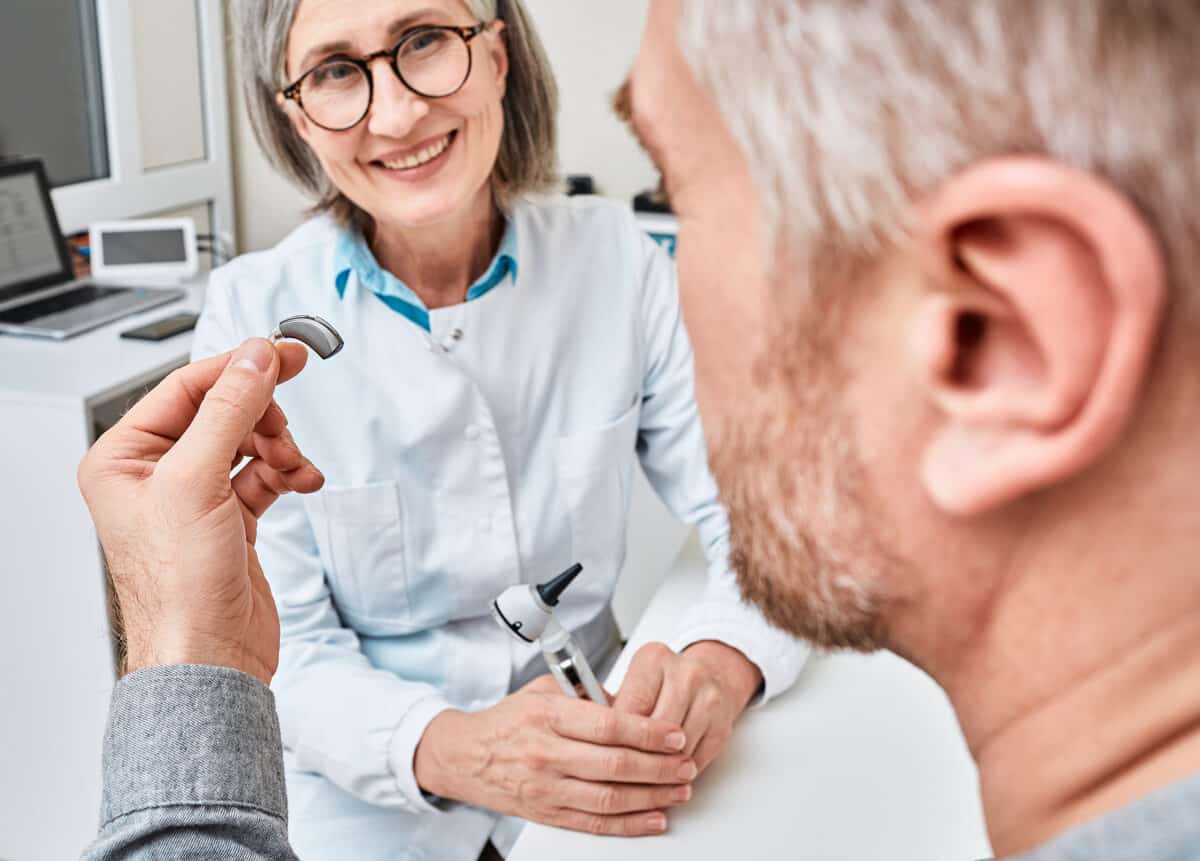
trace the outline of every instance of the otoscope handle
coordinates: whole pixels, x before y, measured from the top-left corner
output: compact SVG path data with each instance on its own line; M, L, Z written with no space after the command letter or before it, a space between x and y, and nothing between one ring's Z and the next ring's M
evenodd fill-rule
M582 651L569 635L564 638L549 638L542 641L543 655L550 670L565 694L583 699L587 699L600 705L608 706L608 699Z

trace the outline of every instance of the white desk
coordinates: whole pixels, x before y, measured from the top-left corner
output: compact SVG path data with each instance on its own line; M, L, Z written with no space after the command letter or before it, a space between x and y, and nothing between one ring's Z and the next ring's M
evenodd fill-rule
M745 861L764 859L811 859L815 861L975 861L990 856L973 765L946 697L927 676L889 653L870 656L842 655L813 658L794 689L764 708L744 716L727 751L697 783L694 800L671 814L670 832L660 837L633 839L603 838L536 825L528 825L509 857L510 861L645 859ZM676 608L698 595L704 576L704 560L694 539L685 548L675 569L651 602L612 677L620 678L637 646L668 634Z
M94 425L114 421L144 388L188 360L191 333L154 343L118 339L120 332L180 310L201 307L203 284L192 286L188 299L128 317L61 343L0 335L0 558L4 621L0 626L0 858L22 861L74 858L96 835L101 787L100 759L102 738L115 671L101 556L94 531L76 484L76 467L94 438Z

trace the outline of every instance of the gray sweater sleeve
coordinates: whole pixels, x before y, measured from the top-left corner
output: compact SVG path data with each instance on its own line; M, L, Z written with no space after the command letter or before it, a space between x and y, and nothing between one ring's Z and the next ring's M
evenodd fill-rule
M99 837L83 856L86 861L140 858L296 859L287 839L285 790L280 732L272 692L257 679L231 669L194 665L153 667L130 674L118 682L113 696L103 754L104 784Z

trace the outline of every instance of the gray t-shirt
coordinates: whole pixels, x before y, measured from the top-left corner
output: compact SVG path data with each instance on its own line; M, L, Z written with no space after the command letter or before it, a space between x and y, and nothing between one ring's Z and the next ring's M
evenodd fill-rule
M1172 785L1102 818L1074 829L1039 849L1014 861L1197 861L1200 857L1200 773L1181 782Z

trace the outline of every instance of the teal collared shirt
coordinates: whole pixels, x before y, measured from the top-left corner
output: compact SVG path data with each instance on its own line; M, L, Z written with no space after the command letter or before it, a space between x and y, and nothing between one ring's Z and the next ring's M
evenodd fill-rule
M340 232L335 253L335 285L339 298L344 297L351 274L355 275L359 283L376 295L382 302L426 331L430 331L429 312L420 298L414 291L391 273L380 266L362 234L354 228L345 228ZM502 283L510 273L515 283L518 273L516 228L511 219L507 225L498 251L487 271L467 290L466 299L470 301L480 298Z

